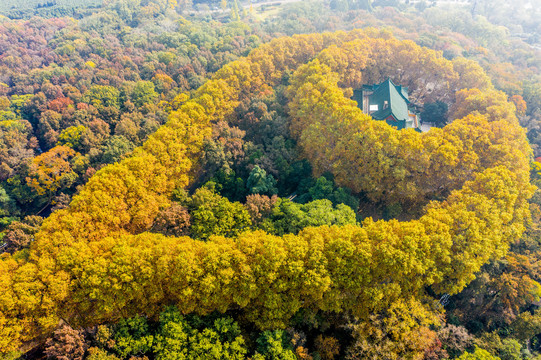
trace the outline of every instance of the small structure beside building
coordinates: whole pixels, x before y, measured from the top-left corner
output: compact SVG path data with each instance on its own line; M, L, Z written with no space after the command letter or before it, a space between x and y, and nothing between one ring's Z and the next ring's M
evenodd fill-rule
M360 89L354 90L353 98L364 113L369 115L376 120L383 120L400 130L403 129L412 128L421 131L418 111L417 106L409 101L408 94L408 88L396 85L389 79L379 84L369 85L365 85Z

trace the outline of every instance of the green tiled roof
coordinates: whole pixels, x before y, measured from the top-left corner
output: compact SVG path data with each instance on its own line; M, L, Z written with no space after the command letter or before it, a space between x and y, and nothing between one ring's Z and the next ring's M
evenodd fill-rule
M371 114L372 117L377 120L384 120L392 114L399 122L400 120L404 121L409 119L408 105L409 101L404 95L402 86L398 90L396 85L389 79L376 86L374 92L370 97L370 105L378 105L379 110ZM384 102L388 101L388 106L384 110Z
M396 85L389 79L379 84L369 85L364 85L362 89L354 90L353 99L358 102L358 106L366 112L369 113L368 109L363 109L363 93L367 91L373 92L369 97L369 105L377 105L379 110L370 114L373 119L378 120L386 120L392 115L396 121L392 120L387 121L388 124L398 129L413 128L415 123L409 119L409 107L414 105L408 100L408 88ZM387 107L384 106L387 100Z

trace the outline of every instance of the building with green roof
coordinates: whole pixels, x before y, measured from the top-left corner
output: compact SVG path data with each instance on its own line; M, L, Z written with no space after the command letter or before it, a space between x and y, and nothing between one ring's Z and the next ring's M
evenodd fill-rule
M417 106L409 101L408 94L408 88L399 85L395 85L390 79L388 79L379 84L369 85L365 85L360 89L354 90L353 98L364 113L369 114L374 120L384 120L390 125L395 127L400 130L410 128L420 131L420 126Z

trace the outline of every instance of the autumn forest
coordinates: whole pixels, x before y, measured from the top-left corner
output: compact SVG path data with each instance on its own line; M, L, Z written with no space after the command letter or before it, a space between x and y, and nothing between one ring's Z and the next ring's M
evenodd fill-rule
M537 0L472 0L450 5L443 1L351 0L252 1L131 0L15 1L0 5L0 359L140 360L334 360L541 359L541 150L541 3ZM356 91L388 81L400 90L392 100L407 103L419 127L402 129L379 119L354 99Z

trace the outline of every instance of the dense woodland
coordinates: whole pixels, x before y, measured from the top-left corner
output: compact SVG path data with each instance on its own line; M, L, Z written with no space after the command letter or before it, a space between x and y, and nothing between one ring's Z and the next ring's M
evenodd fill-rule
M103 2L63 1L20 5L16 1L0 12L0 52L0 359L323 359L541 359L541 192L541 106L541 65L539 9L534 1L483 1L450 9L421 2L414 6L392 1L333 0L329 2L303 1L287 4L244 4L239 1L112 0ZM409 88L410 99L421 107L421 120L434 126L428 131L398 130L363 113L352 99L352 90L388 79Z

